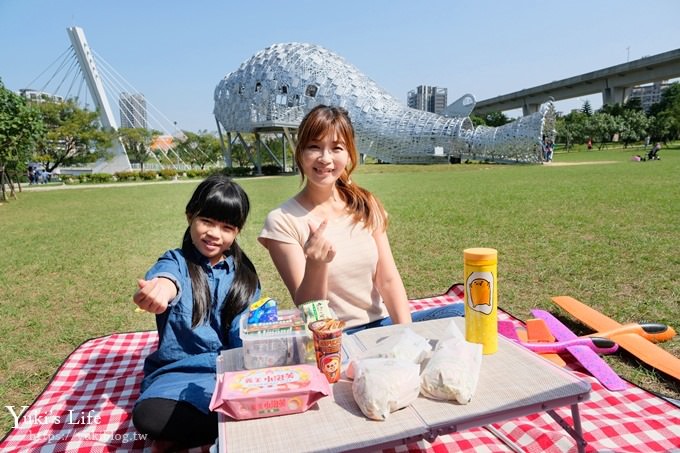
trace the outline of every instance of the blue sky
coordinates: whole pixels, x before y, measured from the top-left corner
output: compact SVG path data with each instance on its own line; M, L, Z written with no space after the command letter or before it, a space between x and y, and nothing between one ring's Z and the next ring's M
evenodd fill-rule
M278 42L306 42L318 44L340 55L404 103L407 92L421 84L448 87L449 103L469 91L479 100L680 48L680 2L673 0L565 0L559 1L347 0L333 2L311 1L242 1L214 0L188 1L112 0L0 0L0 77L9 90L24 88L46 70L70 46L66 27L81 26L91 47L168 119L184 130L214 129L213 91L220 80L259 50ZM585 98L557 103L558 110L579 109ZM587 98L596 109L602 104L599 94ZM48 71L35 85L45 82L52 72Z

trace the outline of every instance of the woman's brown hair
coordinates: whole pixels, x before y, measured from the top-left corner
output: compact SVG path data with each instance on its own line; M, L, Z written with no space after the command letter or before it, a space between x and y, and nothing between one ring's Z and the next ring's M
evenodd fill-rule
M339 140L343 142L349 155L349 163L337 181L336 186L340 195L357 222L362 220L367 228L373 230L380 228L387 229L387 215L380 201L367 190L353 183L350 177L358 163L358 156L354 136L354 128L347 112L344 108L321 105L317 105L303 118L298 131L298 138L295 153L295 160L298 168L302 168L302 154L309 142L326 137L330 133L336 132ZM305 176L302 172L301 176L304 183Z

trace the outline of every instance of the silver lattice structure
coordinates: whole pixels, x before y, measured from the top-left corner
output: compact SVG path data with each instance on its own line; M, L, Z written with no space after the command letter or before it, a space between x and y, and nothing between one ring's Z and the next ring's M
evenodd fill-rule
M306 113L318 104L341 106L348 110L355 128L358 149L362 153L390 163L422 163L442 161L450 156L468 159L502 162L542 162L541 142L544 136L552 138L554 134L554 109L551 102L544 104L538 112L498 128L480 126L475 129L468 116L474 107L474 97L466 95L446 108L445 116L409 108L385 91L343 58L319 46L301 43L274 44L257 53L221 81L216 88L214 112L217 120L227 132L250 132L275 127L296 128Z

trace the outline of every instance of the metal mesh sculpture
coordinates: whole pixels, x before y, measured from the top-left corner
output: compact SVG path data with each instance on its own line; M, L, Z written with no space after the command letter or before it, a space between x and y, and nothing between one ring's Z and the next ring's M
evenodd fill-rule
M544 105L540 111L499 128L479 127L475 129L468 116L445 116L409 108L386 92L373 81L341 57L319 46L300 43L274 44L260 51L227 76L217 85L214 96L214 115L226 131L252 132L260 128L285 127L297 127L306 113L318 104L340 106L347 109L355 128L357 146L360 152L386 162L397 163L422 163L442 161L450 156L491 161L538 162L542 160L541 141L543 137L553 135L554 109L551 104ZM470 95L466 95L466 105L470 104ZM461 110L449 107L452 112Z

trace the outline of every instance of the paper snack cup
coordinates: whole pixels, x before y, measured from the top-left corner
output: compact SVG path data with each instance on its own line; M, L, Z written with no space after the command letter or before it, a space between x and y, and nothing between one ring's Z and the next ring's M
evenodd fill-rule
M312 333L316 356L317 365L319 369L326 377L329 383L334 383L338 381L341 373L341 348L342 332L345 325L344 321L333 319L326 319L311 322L308 326Z

